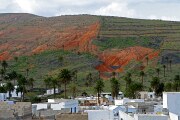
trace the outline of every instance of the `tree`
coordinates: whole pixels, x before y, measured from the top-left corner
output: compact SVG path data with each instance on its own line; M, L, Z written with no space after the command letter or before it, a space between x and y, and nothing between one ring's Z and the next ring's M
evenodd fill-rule
M18 60L18 57L16 57L18 56L14 57L14 59L17 63Z
M5 73L4 69L2 69L0 70L1 78L3 80Z
M112 72L113 79L114 78L116 77L116 72Z
M70 90L72 94L73 100L76 96L76 92L78 91L77 85L74 83L73 82L70 86Z
M44 83L46 87L46 90L49 88L51 80L51 77L48 76L48 77L44 79Z
M11 92L15 91L14 90L14 87L12 83L10 82L6 83L6 86L5 87L9 94L9 100L11 97Z
M141 80L142 86L144 82L144 78L145 74L144 71L142 71L140 72Z
M63 64L64 59L63 56L59 56L58 59L60 65L62 66Z
M150 83L151 87L153 90L154 91L157 89L160 82L159 78L157 77L153 77L151 82Z
M76 70L75 69L72 73L72 79L74 82L77 81L78 77L77 75L78 71Z
M126 90L126 93L125 94L127 97L134 98L134 99L138 97L139 91L141 91L143 88L142 84L137 82L135 82L131 84L130 85Z
M147 55L146 57L147 67L149 62L149 57Z
M165 91L169 92L172 91L172 87L173 87L171 82L169 82L165 84Z
M156 68L156 72L158 76L159 79L160 69L160 68Z
M167 56L165 57L167 64L167 72L168 70L168 69L169 57Z
M3 69L6 73L6 69L8 66L8 64L4 59L1 64L3 68Z
M34 81L36 81L32 78L31 77L28 81L28 83L31 87L32 90L34 86Z
M85 83L87 87L92 85L93 81L92 74L90 72L86 77L86 83Z
M166 76L165 71L166 73L166 65L163 65L164 73L164 78Z
M132 82L132 81L131 77L127 75L127 76L124 77L124 79L126 82L126 90L128 86L129 88L129 86Z
M22 101L24 101L24 99L26 91L26 87L27 81L25 77L21 75L20 76L18 79L18 86L21 87L22 87L23 91L22 97Z
M120 84L118 80L114 78L112 78L110 82L111 82L111 92L113 99L116 98L117 99L119 92L119 90Z
M57 79L51 77L51 82L50 83L53 88L54 96L55 99L56 90L56 87L58 83Z
M21 100L22 102L23 91L23 87L20 85L18 85L16 89L16 93L18 97L18 93L20 92L21 96Z
M94 89L98 96L98 105L100 105L100 100L99 99L100 95L103 90L104 86L104 84L103 80L99 79L101 80L97 80L96 84L94 88Z
M172 59L170 59L169 62L170 68L171 73L172 71Z
M18 75L16 71L13 71L8 74L9 78L9 79L14 81L14 87L15 85L15 80L17 79Z
M29 73L29 68L26 69L26 75L28 79Z
M0 86L0 93L7 93L6 86L2 85L4 86Z
M162 93L164 90L164 83L160 83L159 85L158 83L158 86L155 91L156 96L161 96L162 98Z
M66 86L71 80L71 76L72 78L71 73L68 69L64 69L62 70L61 71L59 75L59 79L60 77L61 81L64 85L64 98L66 98Z
M180 83L180 76L179 75L175 75L174 82L174 86L173 86L177 93L178 89L179 91Z

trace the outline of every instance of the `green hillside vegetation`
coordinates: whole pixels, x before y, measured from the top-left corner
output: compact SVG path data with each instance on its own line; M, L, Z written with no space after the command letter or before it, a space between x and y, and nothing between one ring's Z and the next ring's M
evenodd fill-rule
M68 26L75 25L79 26L78 29L81 29L83 23L85 25L90 25L96 21L100 21L100 29L97 38L93 40L93 44L97 45L101 51L115 49L123 49L128 47L137 46L141 46L161 51L159 57L149 61L148 66L144 63L132 60L131 63L126 66L124 72L116 73L115 78L119 81L120 85L120 90L127 94L134 90L129 86L133 86L141 84L142 90L152 90L151 81L156 77L158 77L159 81L164 84L164 90L169 91L180 91L180 80L175 80L175 76L180 75L180 22L165 21L157 20L150 20L134 19L114 17L92 16L88 15L70 16L66 16L47 18L32 15L23 14L19 22L14 21L14 18L6 22L0 22L1 27L0 29L2 30L13 27L27 27L31 26L38 27L42 26L46 29L48 29L49 25L56 30L63 31L63 26ZM67 96L72 96L73 91L76 92L76 95L81 95L84 91L89 95L96 95L94 87L99 79L99 73L95 68L100 62L97 56L93 55L89 53L80 53L76 51L53 50L49 50L44 52L27 56L20 56L14 59L7 61L8 65L4 74L3 71L4 68L2 64L1 71L1 79L4 79L0 82L9 82L5 75L15 70L19 74L21 74L27 78L34 78L34 88L46 88L44 81L47 77L52 77L52 81L55 83L58 82L60 88L64 90L64 83L60 80L59 75L61 72L61 70L69 70L71 74L77 73L76 79L74 74L70 81L67 85ZM4 43L8 40L12 41L15 39L24 39L30 36L24 36L20 34L11 34L10 36L6 36L0 40L0 43ZM112 89L112 84L110 80L104 80L104 92L110 92ZM36 92L31 91L26 94L26 97L31 96L35 96L42 93ZM53 33L49 38L44 37L40 38L38 42L54 39ZM167 88L167 84L171 83L171 88ZM59 94L55 97L63 97L63 94ZM66 24L60 24L63 20ZM41 23L44 21L47 25ZM140 69L143 65L144 69ZM159 76L157 70L157 69L159 69ZM53 88L52 84L49 88ZM51 98L55 96L47 96ZM131 75L127 75L129 72ZM1 60L1 64L3 63Z
M26 75L26 69L29 69L29 77L32 78L36 79L35 86L36 87L44 87L43 80L46 76L51 75L55 76L63 69L68 69L72 71L77 70L78 72L78 79L80 83L83 83L83 78L89 73L96 73L96 70L95 72L94 67L98 60L93 56L87 53L79 54L68 51L58 50L56 51L46 51L39 54L34 55L30 56L24 56L18 57L17 63L15 60L12 60L7 63L9 64L8 71L12 71L14 70L21 74Z

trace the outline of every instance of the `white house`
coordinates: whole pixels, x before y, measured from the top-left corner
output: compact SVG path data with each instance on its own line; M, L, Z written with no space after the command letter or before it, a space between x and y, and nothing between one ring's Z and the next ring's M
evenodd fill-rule
M171 119L172 120L180 120L180 92L164 92L163 95L163 108L167 108L169 113L169 115Z
M78 100L68 99L48 99L48 103L52 104L51 105L51 109L56 110L62 110L64 108L69 108L72 113L77 113L78 111Z
M0 101L6 101L7 99L7 94L5 93L0 93Z
M21 93L19 91L18 95L16 92L17 86L14 86L14 88L15 88L13 92L11 92L11 97L17 98L21 98ZM7 92L7 97L9 97L9 92Z
M115 99L115 104L116 106L123 105L124 105L129 102L144 102L144 99L135 99L123 98L124 99L116 100Z
M50 89L46 90L46 95L50 95L54 94L54 89ZM57 87L55 90L55 93L59 93L59 89Z
M32 104L33 108L35 108L37 109L33 111L45 109L59 110L62 110L67 108L68 109L72 112L70 113L77 113L79 111L78 108L78 100L68 99L48 99L48 101L49 102L45 103Z
M85 112L89 113L88 114L88 120L114 120L114 115L112 110L86 110Z
M128 114L122 111L119 111L119 120L169 120L169 117L166 115L165 115L159 114L161 115L155 114Z

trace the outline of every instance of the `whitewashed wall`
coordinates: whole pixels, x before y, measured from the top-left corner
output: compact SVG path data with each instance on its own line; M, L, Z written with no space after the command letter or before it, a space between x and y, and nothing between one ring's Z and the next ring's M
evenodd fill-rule
M114 120L114 118L113 111L107 110L86 110L85 112L89 113L88 114L88 120Z
M169 120L168 117L169 116L162 115L158 115L152 114L154 115L148 114L135 114L134 116L135 120Z
M173 120L180 120L180 116L177 115L172 113L169 113L170 119Z
M168 108L169 112L176 114L180 116L180 92L164 92L163 95L163 108Z
M135 120L133 117L125 113L126 112L119 111L119 120Z
M40 103L38 104L31 104L34 105L32 106L37 105L37 110L43 109L47 109L47 103Z

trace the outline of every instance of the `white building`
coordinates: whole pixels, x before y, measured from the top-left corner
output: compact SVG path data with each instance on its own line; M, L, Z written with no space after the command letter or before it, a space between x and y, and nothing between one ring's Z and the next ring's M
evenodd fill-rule
M126 103L133 102L144 102L144 99L135 99L123 98L124 99L116 100L115 101L115 105L117 106L121 105L125 105Z
M68 108L70 109L71 113L77 113L78 111L78 100L68 99L48 99L48 103L52 104L51 105L51 109L56 110L60 110Z
M50 89L46 90L46 95L50 95L54 94L54 89ZM59 93L59 89L57 87L55 90L55 93Z
M128 114L122 111L119 111L119 120L169 120L169 117L166 115L165 115L159 114L161 115L155 114Z
M111 93L112 92L102 92L101 95L101 97L105 97L106 98L110 101L114 101L113 100ZM122 99L124 96L123 92L119 92L118 97L117 95L117 99Z
M21 93L19 91L18 95L16 92L17 86L14 86L14 88L15 88L13 92L11 92L11 97L16 98L21 98ZM7 97L9 97L9 92L7 92ZM23 93L22 92L22 94L23 94Z
M163 95L163 108L167 108L169 113L169 115L171 119L172 120L180 120L180 92L164 92Z
M143 91L138 93L140 93L140 98L143 99L155 99L156 98L155 93L156 92L151 92Z
M7 94L5 93L0 93L0 101L6 101L7 99Z
M77 113L79 111L78 108L78 100L66 99L48 99L48 101L49 102L45 103L32 104L33 108L36 108L36 110L48 109L57 110L69 109L71 113ZM36 106L38 107L35 107Z
M89 113L88 114L88 120L114 120L114 118L113 111L111 110L86 110L85 112Z

